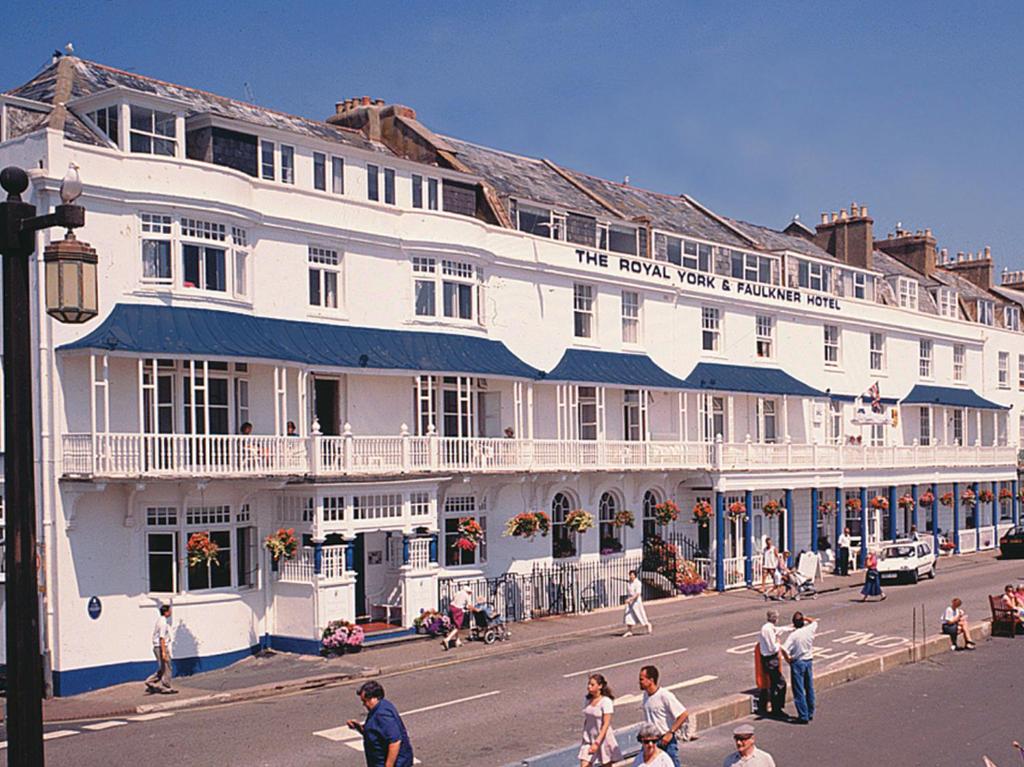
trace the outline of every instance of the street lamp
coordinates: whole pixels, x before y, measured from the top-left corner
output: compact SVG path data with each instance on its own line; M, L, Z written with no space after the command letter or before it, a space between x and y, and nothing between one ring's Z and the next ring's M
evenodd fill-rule
M85 209L72 203L82 189L73 165L60 192L64 203L49 214L37 216L35 206L22 201L21 195L29 186L28 176L21 168L9 167L0 172L0 185L7 193L7 200L0 203L0 253L3 259L3 316L5 451L5 492L7 512L6 577L7 757L9 767L40 767L44 761L42 731L43 670L40 644L35 503L30 278L30 257L35 251L36 231L56 226L68 229L65 240L49 245L44 251L47 313L63 322L83 322L97 315L97 254L88 244L76 240L71 230L84 225Z

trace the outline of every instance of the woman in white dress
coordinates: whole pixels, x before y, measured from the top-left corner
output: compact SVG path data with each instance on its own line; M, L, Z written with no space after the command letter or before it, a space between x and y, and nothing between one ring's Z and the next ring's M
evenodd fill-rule
M636 570L631 570L628 574L627 598L625 604L624 621L627 627L624 637L633 636L632 627L638 625L647 627L648 634L653 633L653 627L647 617L642 598L642 582L638 579Z
M613 702L614 697L605 678L600 673L589 676L587 687L587 695L583 711L584 715L583 741L578 753L580 767L595 767L599 765L611 765L623 758L611 727L611 720L614 709Z

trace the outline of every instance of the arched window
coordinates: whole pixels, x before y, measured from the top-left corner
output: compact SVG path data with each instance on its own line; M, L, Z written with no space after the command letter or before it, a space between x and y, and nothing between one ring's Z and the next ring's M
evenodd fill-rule
M623 551L623 528L615 526L614 522L616 515L621 509L615 495L610 492L606 492L601 495L599 502L599 528L600 550L601 554L609 554Z
M575 535L566 527L565 522L566 517L573 507L572 499L566 493L556 493L553 498L551 507L552 535L552 555L555 559L576 556L576 546Z
M658 535L658 526L654 516L654 508L660 501L654 490L649 490L645 492L643 499L643 514L642 525L643 539L645 543Z

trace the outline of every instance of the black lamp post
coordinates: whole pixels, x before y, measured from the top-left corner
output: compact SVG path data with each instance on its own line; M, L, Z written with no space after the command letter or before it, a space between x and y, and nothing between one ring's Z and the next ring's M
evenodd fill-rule
M36 216L35 206L21 201L21 195L28 187L28 176L21 168L9 167L0 172L0 185L7 193L7 200L0 203L0 252L3 258L3 325L5 430L6 572L7 757L9 767L39 767L44 763L42 728L43 673L40 641L33 428L30 258L35 250L36 232L56 225L69 230L65 240L48 245L44 252L47 312L62 322L85 322L97 313L96 252L74 238L71 230L84 224L85 208L71 204L81 191L77 174L62 192L63 203L51 214Z

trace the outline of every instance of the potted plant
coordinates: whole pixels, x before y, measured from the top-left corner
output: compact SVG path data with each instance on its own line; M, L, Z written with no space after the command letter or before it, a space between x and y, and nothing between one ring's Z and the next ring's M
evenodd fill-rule
M914 506L914 500L912 494L907 493L900 496L897 501L897 504L900 510L904 512L909 512L913 510Z
M266 548L270 553L272 557L272 565L275 570L280 559L290 560L295 556L298 545L294 528L280 528L274 533L267 536L264 543Z
M361 651L365 638L365 634L362 627L344 620L336 620L328 623L322 632L321 647L320 653L325 656L340 655L346 652L357 652Z
M981 489L978 494L978 500L983 503L991 503L995 497L993 492L989 489Z
M187 554L189 567L196 567L209 564L219 565L218 553L219 545L212 541L207 532L197 532L191 534L187 542Z
M542 536L546 536L550 531L550 519L546 513L542 511L520 513L509 519L506 523L504 535L512 537L518 537L532 540L538 533Z
M449 617L435 610L424 610L413 620L413 625L417 633L424 633L434 636L447 635L451 629L451 622Z
M922 508L929 508L935 503L935 495L929 490L927 490L919 496L918 503Z
M581 534L594 527L595 523L593 515L586 511L581 509L576 509L569 512L565 518L565 525L570 531Z
M478 545L483 540L483 531L478 521L471 517L463 517L459 519L457 530L457 537L452 546L463 551L474 552Z
M707 526L713 512L712 506L710 502L706 500L698 500L695 504L692 511L692 520L702 526Z
M861 502L859 498L855 497L851 497L846 500L845 505L847 512L852 513L859 513L861 510Z
M889 507L889 501L885 496L877 495L870 500L869 504L872 509L878 511L888 511Z
M953 504L954 496L952 492L947 492L940 496L939 500L942 505L946 507L951 507Z
M747 510L745 504L741 501L738 500L731 503L727 509L730 516L734 518L741 518L745 519Z
M691 562L683 560L680 564L679 569L679 576L677 576L677 588L679 592L684 595L697 595L703 592L707 587L707 583L699 574L694 564Z
M624 527L634 528L635 518L633 512L627 510L623 510L616 513L611 522L612 526L620 529Z
M770 498L769 500L765 501L762 508L763 514L768 517L776 517L782 515L786 508L778 501Z
M962 503L967 510L972 510L977 501L977 497L971 488L966 488L962 491L960 499Z
M671 500L667 500L655 505L653 511L656 522L660 525L667 525L673 522L679 517L680 510L677 504Z

